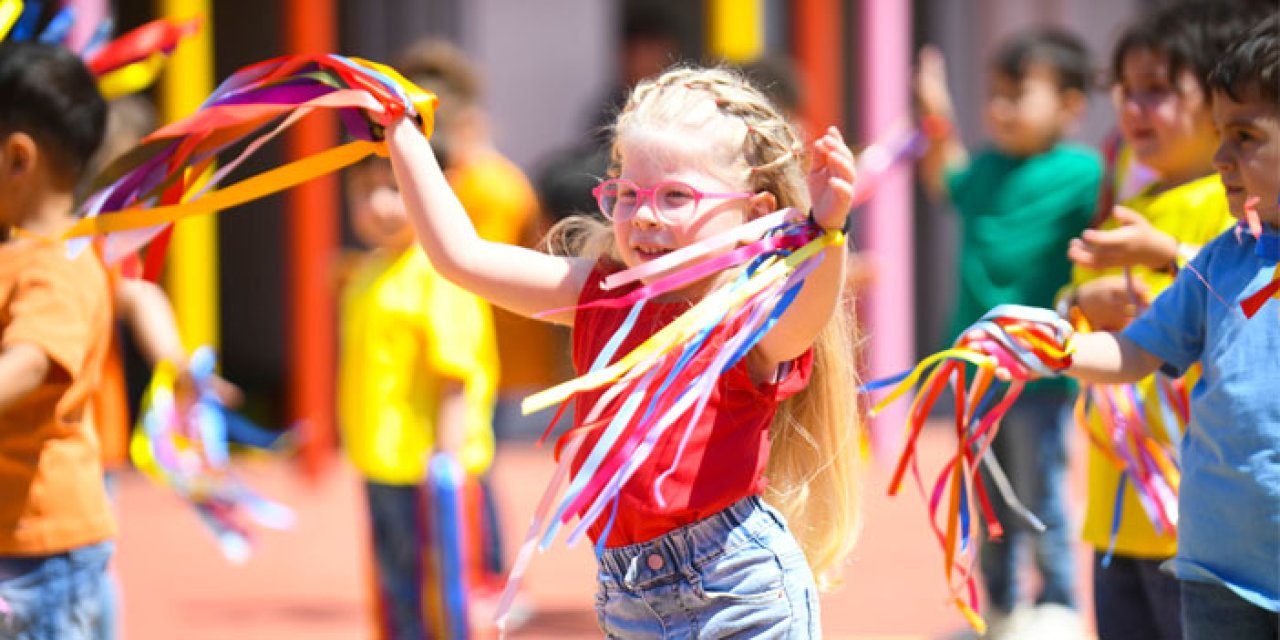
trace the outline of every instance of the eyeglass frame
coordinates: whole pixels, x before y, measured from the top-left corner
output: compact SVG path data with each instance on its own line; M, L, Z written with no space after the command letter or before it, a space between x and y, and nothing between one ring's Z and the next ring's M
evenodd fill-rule
M688 190L692 196L693 204L692 208L695 213L701 201L706 198L734 199L755 197L756 192L704 192L684 182L676 180L664 180L647 189L641 187L633 181L622 178L612 178L602 182L592 189L598 209L606 220L615 221L615 217L606 208L603 201L605 188L611 185L629 185L634 189L636 200L633 210L628 216L617 216L616 222L629 222L647 199L651 209L657 217L667 224L673 224L680 221L669 218L663 206L659 205L655 197L657 192L664 187L673 185Z

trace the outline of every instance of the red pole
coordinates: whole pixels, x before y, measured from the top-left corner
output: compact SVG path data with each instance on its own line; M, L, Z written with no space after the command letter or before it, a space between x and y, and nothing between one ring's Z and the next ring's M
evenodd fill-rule
M326 175L293 188L284 194L287 222L289 310L288 341L288 410L292 421L299 421L303 429L301 456L303 470L310 479L316 480L332 460L336 443L335 408L336 337L334 297L329 276L331 261L338 243L339 189L336 175ZM292 54L332 52L336 47L336 8L334 0L284 0L284 37L287 51ZM335 146L338 141L332 117L314 113L294 125L286 136L287 159L294 160Z
M800 108L806 136L815 137L828 126L833 125L844 129L844 98L845 76L843 68L844 50L842 39L844 24L842 0L794 0L793 42L796 61L802 79L804 92ZM855 139L844 131L846 138Z

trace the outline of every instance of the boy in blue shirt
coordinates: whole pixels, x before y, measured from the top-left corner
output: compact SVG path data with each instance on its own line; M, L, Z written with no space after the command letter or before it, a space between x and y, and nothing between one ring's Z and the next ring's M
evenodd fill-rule
M995 305L1010 304L1050 307L1055 293L1070 280L1071 266L1066 256L1070 240L1086 228L1093 216L1103 168L1096 151L1063 139L1086 110L1090 63L1086 48L1074 35L1053 29L1025 32L1004 44L993 59L993 79L985 113L991 142L970 157L954 132L935 141L920 162L921 178L933 196L947 196L959 216L961 238L956 303L950 336L955 336ZM1038 636L1050 630L1070 637L1081 628L1074 602L1075 578L1071 547L1072 532L1066 513L1067 409L1071 396L1067 380L1044 380L1028 387L1020 402L1009 411L991 450L1005 466L1016 493L1046 526L1038 537L1001 500L992 505L1005 531L1004 539L984 542L980 566L990 602L991 638ZM915 88L922 116L952 120L952 109L941 56L930 48L921 53ZM1032 545L1042 584L1033 609L1019 606L1019 548Z
M1204 374L1192 393L1192 416L1181 446L1182 473L1178 552L1170 567L1181 582L1184 637L1190 640L1220 638L1272 640L1280 635L1280 298L1271 282L1280 276L1280 98L1280 20L1273 14L1231 47L1210 76L1214 122L1222 138L1214 159L1234 216L1243 220L1248 206L1255 206L1263 234L1229 231L1208 244L1147 311L1121 332L1077 335L1074 364L1066 373L1083 380L1106 383L1133 382L1163 367L1179 373L1198 360Z

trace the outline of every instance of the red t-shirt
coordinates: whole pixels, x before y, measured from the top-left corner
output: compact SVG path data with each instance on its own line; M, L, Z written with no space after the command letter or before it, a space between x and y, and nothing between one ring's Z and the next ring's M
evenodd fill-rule
M779 381L758 386L751 381L744 358L722 375L696 425L675 471L663 481L662 490L667 506L661 508L653 497L653 482L672 465L687 423L677 421L659 438L649 458L621 488L617 515L605 545L610 548L644 542L717 513L745 496L762 494L766 484L763 475L769 456L769 429L779 403L807 386L812 368L812 352L807 352L788 367ZM596 309L578 310L573 331L573 361L578 374L584 374L629 313L629 309ZM649 301L616 356L625 355L689 308L688 302L661 303ZM580 305L598 299L625 295L640 284L604 291L599 283L618 268L604 263L594 271L582 290ZM575 424L581 424L603 390L580 394L575 405ZM604 429L589 432L572 466L576 474ZM598 540L608 522L611 508L607 508L588 531L593 540Z

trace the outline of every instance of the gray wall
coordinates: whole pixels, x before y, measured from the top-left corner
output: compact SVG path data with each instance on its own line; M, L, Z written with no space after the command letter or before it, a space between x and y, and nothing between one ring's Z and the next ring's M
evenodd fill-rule
M496 143L501 150L529 173L550 150L582 142L593 112L610 85L616 64L616 3L597 0L469 0L462 4L461 43L479 64L486 81L486 105L495 128Z

